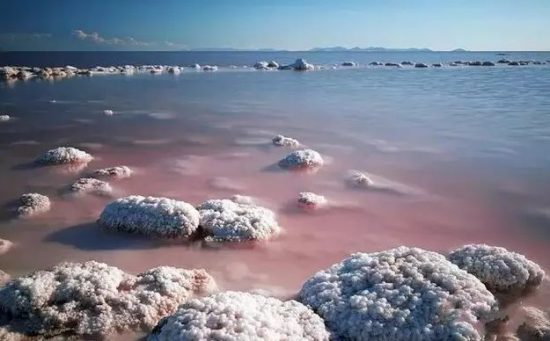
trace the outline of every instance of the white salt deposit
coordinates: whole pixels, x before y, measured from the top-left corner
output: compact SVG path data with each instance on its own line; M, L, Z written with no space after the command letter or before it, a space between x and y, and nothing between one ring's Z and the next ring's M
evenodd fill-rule
M27 217L35 215L49 211L51 207L50 199L46 196L38 193L26 193L21 196L19 200L20 202L19 206L17 209L18 216Z
M75 182L71 185L70 189L73 193L78 194L87 194L104 195L108 195L112 192L112 188L109 183L104 181L93 178L80 178Z
M308 71L316 69L314 68L316 67L312 64L306 63L308 62L304 59L300 59L302 58L298 59L297 59L294 64L292 64L293 69L299 71Z
M11 276L5 272L1 270L0 271L0 286L1 286L8 282L11 278ZM2 333L0 331L0 340L5 340L1 337L2 335Z
M11 241L3 239L0 238L0 256L7 253L13 246L13 244Z
M94 158L89 154L76 148L70 147L57 147L59 148L52 149L48 151L36 159L35 161L37 164L46 165L66 164L71 163L88 163Z
M273 144L277 146L290 147L296 147L300 146L300 144L298 140L281 135L276 135L272 140Z
M91 176L97 178L113 178L118 179L127 178L131 176L133 172L129 167L125 166L114 166L116 167L111 167L99 169L96 170L91 173Z
M365 187L372 186L374 183L367 175L363 173L358 171L353 170L349 172L349 174L348 179L350 183L358 187Z
M229 291L202 298L190 300L179 307L176 313L160 321L148 338L149 341L196 340L311 340L319 341L330 339L322 319L307 307L296 301L292 300L284 302L275 298L270 298L259 295L241 292L233 292Z
M98 221L101 226L109 230L135 233L154 237L169 238L188 238L197 230L199 223L199 212L191 205L185 202L166 198L135 196L131 196L115 200L105 207Z
M236 194L231 197L231 199L232 201L239 204L245 204L250 205L254 204L255 199L250 196L248 196L237 194Z
M114 114L113 110L110 110L108 109L103 111L104 115L109 116L115 115Z
M523 310L525 314L525 322L520 325L517 331L517 335L524 341L546 341L550 340L550 314L543 311L539 309L532 307L525 307Z
M202 67L202 70L205 71L217 71L218 69L218 67L216 66L206 65Z
M4 115L0 115L0 122L5 122L10 120L10 116L6 114L2 114Z
M304 149L291 152L281 160L278 163L281 168L289 169L312 168L316 168L321 167L324 163L323 159L319 153L313 150L309 149Z
M324 196L320 195L310 192L301 192L300 194L299 192L298 203L299 205L305 208L311 208L315 209L317 208L321 208L327 205L327 200Z

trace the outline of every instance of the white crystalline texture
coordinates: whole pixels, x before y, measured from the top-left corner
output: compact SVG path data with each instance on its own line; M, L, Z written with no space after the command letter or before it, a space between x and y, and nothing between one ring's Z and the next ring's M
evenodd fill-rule
M269 341L288 340L313 340L318 341L329 340L329 336L322 319L307 307L293 300L284 302L278 299L247 293L229 291L202 298L190 300L179 307L176 313L160 321L148 338L148 341L198 340L225 340L229 341L246 340L265 340Z
M321 167L324 163L323 159L319 153L313 150L309 149L304 149L291 152L281 160L278 163L281 168L290 169L310 168L314 168Z
M299 59L298 58L292 66L294 70L301 71L305 71L314 70L315 68L315 66L311 64L307 63L308 62L304 59L300 59L302 58Z
M107 195L112 192L112 188L109 183L104 181L93 178L79 178L76 182L72 184L70 188L72 192L79 194L88 194L103 195Z
M273 144L277 146L292 147L298 147L300 144L298 140L280 135L276 135L272 140Z
M10 120L10 116L6 114L2 115L0 115L0 122L10 121L8 120Z
M279 234L281 229L276 220L275 214L270 210L253 204L239 203L225 199L220 200L210 200L205 202L198 206L200 217L200 224L207 236L206 239L212 241L233 241L237 242L251 240L266 240L275 235Z
M106 335L126 330L150 329L163 317L173 313L179 305L188 299L199 295L210 294L216 290L216 285L212 277L204 270L186 270L169 267L158 267L134 276L126 273L117 268L93 261L82 263L62 263L47 271L39 271L13 280L0 289L0 308L9 318L9 325L18 331L28 335L53 336L62 334L79 335Z
M236 194L231 197L231 201L235 202L235 203L251 205L254 204L254 198L253 198L250 196Z
M371 179L365 174L361 172L357 171L351 171L348 178L349 182L353 185L359 187L365 187L372 186L374 183L372 179Z
M13 247L13 243L11 241L3 239L0 239L0 255L2 255L6 253Z
M490 316L496 310L496 301L494 297L479 280L451 263L442 255L416 248L400 247L395 249L373 253L357 253L325 270L319 272L305 282L299 294L299 300L309 306L323 318L329 330L337 337L348 340L482 340L474 325Z
M542 282L545 274L541 267L520 254L513 252L501 247L497 247L481 244L466 245L453 251L449 254L448 259L459 267L479 278L492 292L516 292L537 286Z
M20 201L20 205L17 209L18 214L21 216L31 216L49 211L51 207L50 199L46 196L41 194L35 193L26 193L21 196L19 200Z
M58 147L50 150L36 159L36 164L47 165L67 164L72 163L86 163L91 161L94 158L89 154L76 148L70 147Z
M518 327L517 334L522 341L546 341L550 340L550 315L539 309L532 307L527 307L523 309L525 314L525 322Z
M11 278L11 276L5 272L1 270L0 271L0 286L1 286L8 282ZM1 341L3 339L1 338L0 338ZM0 335L1 337L1 333Z
M308 208L319 208L327 205L327 200L324 196L320 195L310 192L301 192L300 194L299 192L298 203L302 206Z
M91 176L98 178L116 178L118 179L127 178L131 176L133 172L129 167L125 166L117 166L113 167L110 167L106 168L98 169L92 172Z
M166 198L135 196L126 197L118 199L106 206L100 216L98 223L106 229L140 234L154 237L167 238L188 238L197 230L199 223L199 212L191 205L185 202Z
M109 116L115 115L114 114L113 110L110 110L108 109L103 111L104 115Z

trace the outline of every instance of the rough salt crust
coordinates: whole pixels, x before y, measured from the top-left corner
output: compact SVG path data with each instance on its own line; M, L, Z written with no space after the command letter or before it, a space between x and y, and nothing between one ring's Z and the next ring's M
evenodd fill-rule
M520 291L537 286L541 283L545 275L540 266L529 260L524 256L501 247L496 247L483 244L470 244L457 249L453 251L449 254L448 259L459 267L476 276L479 280L485 284L487 288L493 292L515 292Z
M301 192L302 193L299 193L298 201L297 199L299 205L305 208L313 208L311 209L321 208L327 205L327 200L324 196L320 195L310 192Z
M0 309L7 313L11 330L30 335L35 335L47 337L63 334L89 336L103 336L127 330L150 329L163 317L174 312L179 305L188 299L199 295L212 294L216 289L216 285L212 277L204 270L186 270L169 267L158 267L134 276L126 273L117 268L93 261L82 263L63 263L45 271L38 271L13 280L0 289Z
M0 115L0 122L5 122L10 120L11 119L9 115Z
M109 116L115 115L114 114L113 110L105 110L103 111L104 115Z
M231 197L231 200L236 203L242 204L253 205L255 201L253 197L244 195L236 194Z
M13 246L13 244L11 241L3 239L0 239L0 256L7 253Z
M520 325L517 331L517 334L522 341L546 341L550 340L550 314L536 308L532 307L525 307L523 309L525 313L525 322Z
M19 216L26 217L32 216L49 211L51 207L50 199L46 196L38 193L28 193L21 195L20 200L20 205L17 209L17 213Z
M250 203L240 203L225 199L220 200L210 200L203 203L197 207L200 214L200 225L207 236L205 240L218 242L229 241L239 242L250 240L266 240L280 233L281 229L276 220L275 214L270 210Z
M109 183L104 181L93 178L81 178L71 185L70 189L73 193L78 194L85 194L104 195L108 195L112 192L112 188Z
M324 163L323 159L319 153L313 150L309 149L304 149L291 152L281 160L280 160L278 164L281 168L288 169L313 168L321 167Z
M298 140L280 135L278 135L272 139L273 144L277 146L290 147L296 147L300 146L300 144Z
M190 300L179 307L176 313L160 321L148 338L148 341L198 340L271 340L313 340L318 341L329 340L329 336L322 319L307 307L296 301L291 300L284 302L275 298L270 298L260 295L241 292L233 292L229 291L202 298Z
M59 164L80 163L88 163L94 158L89 154L76 148L70 147L57 147L59 148L52 149L48 151L39 157L35 161L36 163L42 165L55 165Z
M99 169L96 170L91 173L91 176L97 178L114 178L118 179L127 178L131 176L133 172L132 169L126 166L114 166L116 167L111 167Z
M374 183L367 175L361 172L357 171L350 171L349 174L348 179L351 184L356 186L359 187L365 187L372 186Z
M1 286L8 282L11 278L11 276L2 270L0 270L0 286ZM0 338L0 340L4 340L1 338ZM1 336L1 332L0 335Z
M479 321L485 321L496 309L496 301L494 297L477 278L453 264L440 254L416 248L401 247L394 249L373 253L357 253L325 270L319 272L305 282L299 294L299 301L313 308L325 321L329 330L338 338L354 340L481 340L481 336L475 327Z
M109 230L134 233L155 237L166 238L180 238L185 239L191 237L197 229L199 224L199 212L191 205L185 202L167 198L135 196L131 196L115 200L105 207L98 221L101 226Z

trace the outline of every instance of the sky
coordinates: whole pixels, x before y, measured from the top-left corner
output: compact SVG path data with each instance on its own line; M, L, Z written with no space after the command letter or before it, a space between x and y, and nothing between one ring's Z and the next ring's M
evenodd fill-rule
M511 51L515 50L550 51L550 0L276 0L88 0L0 0L0 50L178 50L220 47L247 49L270 48L292 50L305 50L316 47L342 46L347 47L430 48L434 50L451 50L457 48L484 51Z

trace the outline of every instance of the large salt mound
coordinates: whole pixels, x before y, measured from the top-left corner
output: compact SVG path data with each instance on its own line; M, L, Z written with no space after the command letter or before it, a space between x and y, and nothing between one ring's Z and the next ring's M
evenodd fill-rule
M116 166L114 167L105 168L101 169L98 169L92 172L91 175L92 177L101 178L119 178L117 179L127 178L131 176L133 172L129 167L125 166Z
M300 144L298 140L280 135L278 135L272 139L273 144L277 146L290 147L298 147Z
M104 195L109 195L112 191L112 187L107 182L93 178L81 178L71 185L70 190L77 194L87 194Z
M41 194L35 193L26 193L21 196L19 200L21 205L17 208L17 212L19 216L27 217L46 212L50 210L51 206L50 199L46 196Z
M86 163L91 161L94 158L89 154L76 148L70 147L58 147L50 150L36 159L35 161L37 164L46 165L66 164L71 163Z
M188 238L197 230L199 223L199 213L193 206L185 202L166 198L135 196L130 196L115 200L105 207L98 221L100 225L110 230L136 233L149 236L165 238Z
M517 334L521 340L526 341L546 341L550 340L550 315L539 309L532 307L527 307L523 309L525 313L525 322L518 327Z
M209 200L198 206L200 217L200 224L207 236L206 240L215 241L229 241L266 240L273 236L278 234L281 230L276 220L275 214L271 210L249 203L239 203L225 199L220 200Z
M329 334L324 325L323 320L307 307L293 300L284 302L277 299L243 292L224 292L218 294L188 301L178 308L175 314L161 320L148 338L149 341L198 340L311 340L319 341L329 339Z
M282 159L278 163L281 168L290 169L310 168L314 168L321 167L324 163L323 159L319 153L313 150L309 149L304 149L291 152Z
M2 255L6 253L13 247L13 243L11 241L3 239L0 238L0 255Z
M482 340L474 326L479 320L487 317L496 307L496 300L480 281L450 262L442 255L416 248L400 247L395 249L374 253L357 253L323 271L319 272L305 282L299 294L299 299L323 317L328 327L337 337L353 340Z
M150 329L163 317L174 312L179 305L188 299L198 295L209 294L216 290L216 285L212 277L204 270L186 270L169 267L158 267L134 276L126 273L117 268L93 261L82 263L64 263L46 271L39 271L13 280L0 289L0 308L8 315L10 327L16 331L31 335L50 336L62 334L91 335L105 335L126 330Z
M514 292L537 286L541 283L545 275L543 270L535 263L520 254L506 250L506 248L490 246L482 244L466 245L453 251L449 254L448 259L459 267L476 276L479 280L485 284L490 291L495 292Z

